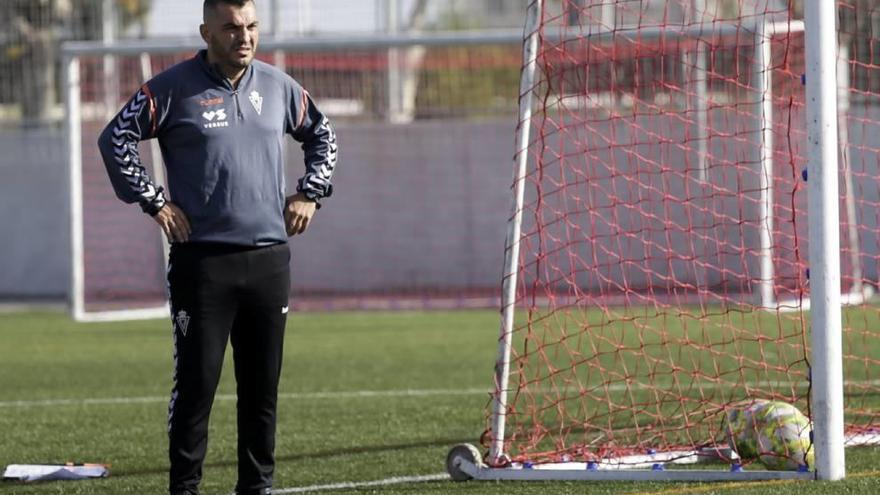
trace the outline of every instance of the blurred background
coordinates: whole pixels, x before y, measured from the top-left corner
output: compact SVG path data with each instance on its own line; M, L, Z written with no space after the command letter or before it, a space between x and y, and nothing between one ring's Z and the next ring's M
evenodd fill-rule
M499 283L510 178L524 3L518 0L347 0L328 2L313 0L257 0L262 40L342 40L337 46L319 50L262 52L261 58L284 68L310 91L337 127L341 150L335 197L328 201L312 231L294 246L294 289L298 294L371 295L445 293L463 288L490 297ZM81 116L86 288L103 301L161 297L161 252L153 226L137 209L114 200L93 143L99 130L145 79L194 53L200 45L201 2L166 0L0 0L0 156L1 298L7 300L66 300L71 280L69 153L66 148L63 43L76 41L109 46L146 43L161 49L134 56L81 56ZM387 48L358 48L356 40L386 39L390 36L439 31L465 31L479 36L506 30L506 41L490 45ZM291 182L302 173L301 154L294 144L288 166ZM153 162L148 142L140 147L147 163Z
M294 295L322 300L321 307L340 305L368 306L370 299L391 306L491 306L497 303L510 198L526 0L257 0L263 42L282 41L284 49L262 50L261 58L282 68L307 87L338 129L340 149L335 196L327 201L308 235L293 242ZM162 241L150 219L114 198L93 142L101 128L145 79L190 56L203 44L197 36L202 2L166 0L0 0L0 248L0 300L67 300L70 295L72 262L70 157L64 102L75 90L79 101L77 120L80 132L84 245L85 298L98 304L129 306L134 301L163 299ZM598 31L640 24L684 25L702 21L694 13L692 1L634 0L548 2L553 13L578 26L585 8L604 8L602 20L585 28ZM880 22L876 0L849 0L840 3L841 28L850 51L854 95L877 93L880 80L871 69ZM617 68L610 91L641 98L640 93L683 78L682 50L670 46L647 62ZM713 18L746 21L757 14L790 20L802 17L802 2L782 0L706 0L703 12ZM76 88L64 87L65 59L61 45L77 42L80 80ZM290 182L303 173L298 146L292 145L288 162ZM147 163L159 162L155 148L144 142L141 149ZM141 46L145 49L122 52L100 47ZM432 42L399 41L407 36L424 36Z

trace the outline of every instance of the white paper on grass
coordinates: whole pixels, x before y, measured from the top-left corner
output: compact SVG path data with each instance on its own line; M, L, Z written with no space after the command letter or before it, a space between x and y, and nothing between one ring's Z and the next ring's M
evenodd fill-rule
M6 466L3 476L4 479L15 479L23 481L73 480L105 477L109 475L109 470L107 466L98 464L72 465L46 465L24 464L14 464Z

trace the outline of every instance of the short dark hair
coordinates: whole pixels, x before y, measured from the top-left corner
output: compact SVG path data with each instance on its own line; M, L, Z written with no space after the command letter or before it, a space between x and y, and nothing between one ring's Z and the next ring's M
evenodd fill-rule
M203 9L214 8L221 4L231 5L239 7L243 7L249 3L255 2L255 0L204 0Z

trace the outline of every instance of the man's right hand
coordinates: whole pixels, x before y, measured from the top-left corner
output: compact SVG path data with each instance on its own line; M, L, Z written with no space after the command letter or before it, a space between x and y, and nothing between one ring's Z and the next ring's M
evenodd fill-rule
M169 243L188 241L191 232L191 228L187 218L181 209L171 202L166 203L153 218L159 225L168 239Z

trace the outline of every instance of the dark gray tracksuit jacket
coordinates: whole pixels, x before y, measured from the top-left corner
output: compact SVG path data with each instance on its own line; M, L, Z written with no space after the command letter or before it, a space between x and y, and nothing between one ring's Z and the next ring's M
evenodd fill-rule
M315 201L332 194L331 178L337 161L337 147L335 134L327 119L317 108L306 91L288 74L255 59L244 73L237 89L207 62L206 53L203 49L194 57L170 68L143 85L101 134L98 144L116 195L127 203L137 202L145 212L155 215L166 202L165 190L151 181L138 155L138 141L157 138L166 167L170 198L187 216L192 229L190 241L255 246L287 242L283 213L286 192L282 143L287 133L301 143L305 157L305 175L300 178L296 189Z

